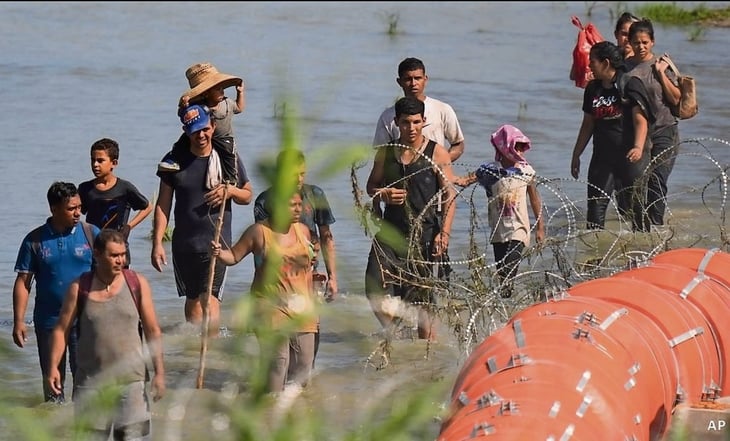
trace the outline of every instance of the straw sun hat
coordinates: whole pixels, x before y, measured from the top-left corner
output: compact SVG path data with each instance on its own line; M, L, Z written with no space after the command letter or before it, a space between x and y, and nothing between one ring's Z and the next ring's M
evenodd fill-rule
M208 90L217 86L225 88L242 84L242 79L237 77L219 72L211 63L199 63L191 66L186 70L185 74L189 83L190 89L183 94L187 96L192 100L206 92Z

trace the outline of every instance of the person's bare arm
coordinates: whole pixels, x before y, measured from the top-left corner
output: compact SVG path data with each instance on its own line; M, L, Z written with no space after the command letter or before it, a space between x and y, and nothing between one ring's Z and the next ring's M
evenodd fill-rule
M661 56L654 65L654 69L656 70L658 79L662 88L663 94L672 106L678 105L681 97L681 91L677 85L672 82L666 74L666 70L669 68L669 64Z
M321 247L328 277L327 286L327 300L329 301L333 300L337 296L338 290L336 265L335 250L335 241L331 229L329 225L318 225Z
M584 112L583 115L583 119L574 145L571 162L571 174L576 180L579 176L580 168L580 158L593 134L595 123L593 116Z
M151 288L147 279L142 275L137 273L140 284L140 317L144 334L146 339L152 362L153 367L155 372L151 382L151 390L154 401L157 401L163 397L166 391L165 374L162 345L162 334L155 311Z
M77 308L79 284L78 278L70 284L65 296L59 316L58 320L52 331L50 346L50 360L48 376L45 380L56 395L62 393L61 375L58 366L66 350L67 339L69 330L75 319L77 314Z
M13 340L17 346L23 348L27 338L27 328L25 322L25 318L31 287L33 277L33 273L18 273L15 280L13 290L13 315L14 319L13 328Z
M204 195L205 201L211 208L219 207L222 204L224 197L231 200L238 205L247 205L251 203L253 196L252 187L250 181L247 182L240 188L236 186L227 184L220 184Z
M253 252L260 251L263 247L263 236L262 225L259 223L254 223L248 227L236 242L228 249L222 249L219 242L211 241L211 255L215 257L222 263L228 266L231 266L236 264L249 254Z
M233 201L235 203L239 205L247 205L251 203L253 199L253 193L251 181L247 182L240 188L230 185L229 186L229 196Z
M236 98L234 110L234 114L242 113L245 109L246 104L245 97L245 92L243 80L240 85L236 86Z
M462 139L462 141L455 143L451 144L448 150L451 162L455 161L460 157L461 157L465 149L465 143Z
M366 191L369 196L373 197L377 197L377 194L383 185L384 177L384 147L377 150L372 167L366 185Z
M630 150L627 153L626 157L631 162L636 162L640 160L644 152L643 151L648 133L648 121L643 111L639 105L635 105L632 109L632 117L634 125L634 143Z
M160 180L158 195L154 210L151 259L151 264L157 271L162 272L162 265L167 265L166 256L163 244L163 239L169 220L173 197L173 188L167 184Z
M128 223L130 231L138 225L148 217L150 213L152 213L154 207L153 204L149 203L146 208L138 211L135 215Z
M437 168L436 173L438 177L443 196L442 197L442 203L445 213L441 230L434 240L435 249L433 251L434 255L439 256L443 254L447 251L455 212L456 204L455 191L452 184L456 179L453 173L450 156L443 146L437 144L434 150L433 158Z
M393 187L384 187L385 183L384 170L385 148L380 148L376 154L372 168L366 184L366 190L368 195L373 197L373 205L376 206L382 201L387 204L398 205L405 203L408 192L404 189Z
M545 236L544 220L542 214L542 202L535 182L533 181L527 186L527 191L530 203L536 223L535 226L535 235L537 243L543 243Z

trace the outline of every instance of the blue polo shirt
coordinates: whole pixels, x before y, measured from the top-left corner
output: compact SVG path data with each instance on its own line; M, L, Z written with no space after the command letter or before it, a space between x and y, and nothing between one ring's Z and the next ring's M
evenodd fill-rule
M53 329L58 319L65 294L71 282L83 272L90 270L93 256L92 247L89 243L80 224L60 233L52 229L49 218L41 228L40 245L37 255L33 247L34 236L32 232L27 234L21 243L14 270L19 273L33 273L36 286L36 295L33 313L34 325L40 329ZM95 237L101 232L97 227L92 225L92 229Z

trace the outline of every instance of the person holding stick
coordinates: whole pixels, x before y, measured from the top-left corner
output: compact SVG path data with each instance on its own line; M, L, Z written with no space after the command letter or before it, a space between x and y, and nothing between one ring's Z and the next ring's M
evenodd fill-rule
M240 205L250 204L252 200L252 187L243 164L237 155L237 163L239 180L236 186L223 183L208 191L206 185L209 168L220 173L220 161L212 146L212 138L215 128L215 122L203 106L191 105L181 113L182 126L190 141L190 147L180 159L180 169L176 171L156 171L160 181L157 200L154 211L153 242L151 254L151 264L160 273L167 262L163 239L175 198L174 212L175 226L172 237L172 259L178 295L186 298L184 310L186 321L195 324L203 324L204 306L209 309L208 333L212 336L218 336L220 319L220 305L226 269L225 265L218 263L212 265L209 252L210 242L214 239L216 224L220 216L224 218L220 232L220 241L226 244L231 243L231 201ZM212 286L208 286L210 267L214 268ZM207 303L208 296L216 299Z
M309 229L304 224L299 222L302 211L302 197L299 189L283 184L272 187L270 196L266 201L266 209L271 215L266 219L249 226L230 249L223 249L218 241L210 242L211 255L224 265L235 265L248 255L253 253L255 270L251 291L255 302L256 316L260 321L254 328L261 347L262 359L269 365L268 382L268 391L277 394L283 391L286 385L294 390L300 390L307 385L311 374L315 351L315 338L318 322L312 279L312 260L314 256ZM278 338L274 340L273 354L265 348L273 341L269 336L273 332ZM285 208L281 202L288 203Z

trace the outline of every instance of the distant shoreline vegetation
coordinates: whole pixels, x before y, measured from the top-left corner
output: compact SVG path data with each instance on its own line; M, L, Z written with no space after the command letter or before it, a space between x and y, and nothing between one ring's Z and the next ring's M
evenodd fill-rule
M677 25L681 26L686 25L705 26L730 27L730 7L718 8L709 8L704 3L690 9L686 9L674 3L664 3L656 4L652 4L646 4L636 7L635 12L635 16L650 18L653 22L668 25Z

